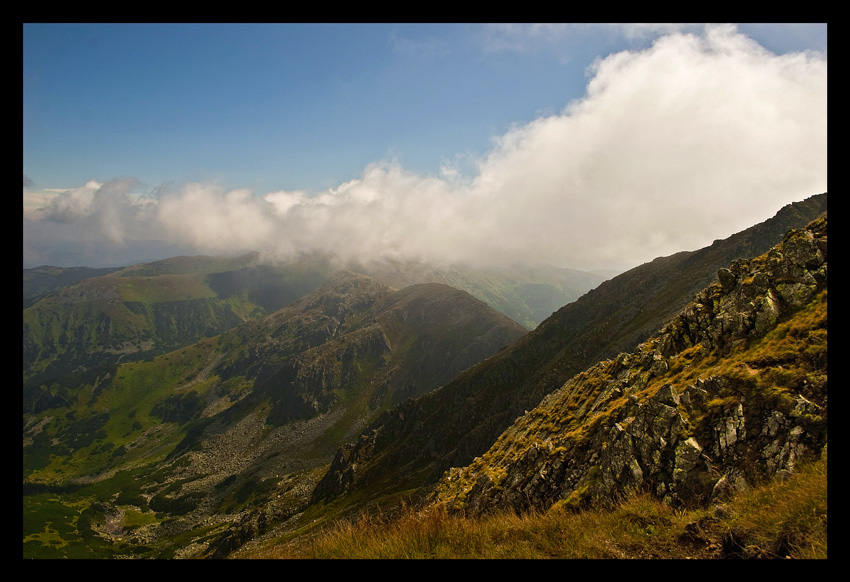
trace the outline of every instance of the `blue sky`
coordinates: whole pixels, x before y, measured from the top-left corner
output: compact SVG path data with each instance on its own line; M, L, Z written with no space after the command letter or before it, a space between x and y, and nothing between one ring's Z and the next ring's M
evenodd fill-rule
M596 233L622 231L611 218L599 219L616 206L613 197L605 208L588 202L576 193L575 184L597 200L622 184L603 184L607 169L588 170L626 141L612 134L631 120L609 127L599 104L622 99L622 112L652 96L639 79L625 80L639 73L662 82L665 74L689 89L680 102L683 120L707 110L686 71L702 71L697 78L707 82L716 74L766 79L785 94L771 97L743 83L727 96L730 103L780 99L783 119L797 121L788 134L763 135L742 108L737 129L753 148L784 138L800 140L798 121L794 108L815 101L824 123L805 136L801 145L825 155L826 25L739 25L723 26L340 24L25 24L23 28L23 173L25 199L25 267L51 258L49 244L87 239L87 251L63 261L116 262L140 235L137 229L189 252L234 252L253 248L281 256L318 247L321 236L300 220L342 234L325 249L335 252L371 237L363 252L427 255L434 249L434 258L472 260L491 247L494 234L512 230L509 217L517 216L515 241L510 236L490 261L527 258L582 268L621 266L732 233L742 220L765 219L783 204L825 190L825 162L815 160L786 179L789 191L755 194L742 208L730 208L738 222L713 214L689 236L679 231L637 234L584 261L579 252L555 252L577 239L539 240L526 249L523 240L560 225L571 231L596 220ZM536 185L504 170L520 159L523 144L535 144L552 156L552 182ZM669 168L653 168L624 152L616 173L642 167L630 183L662 182ZM203 224L169 224L164 208L194 215L190 201L220 210ZM722 152L727 144L685 144L719 163L733 164ZM476 230L475 223L446 233L438 221L461 222L481 217L480 234L473 241L460 231ZM697 200L707 193L695 187L691 207L674 199L675 212L700 213ZM716 188L741 187L740 198L758 177L733 177ZM413 226L404 220L428 214L427 234L408 236ZM285 238L265 247L242 229ZM634 191L633 199L651 203L659 187ZM797 94L807 75L816 75L812 95ZM654 133L653 114L646 115L648 126L632 130ZM556 157L581 161L571 172ZM621 256L639 240L644 252ZM488 200L483 216L470 200ZM430 197L436 201L418 209L414 201ZM546 206L559 208L559 222L545 211ZM557 141L541 137L562 128ZM755 169L768 175L775 173L769 164ZM588 206L581 218L569 210ZM42 214L27 214L34 201ZM523 190L527 203L511 196ZM734 58L741 64L722 72ZM776 160L795 155L777 151Z
M498 31L472 25L317 25L227 24L133 25L32 25L24 27L24 171L37 183L50 188L78 186L93 178L102 180L131 175L151 185L169 181L217 179L232 187L253 186L262 189L322 189L356 177L368 163L388 156L398 158L412 171L437 172L443 160L487 149L491 137L502 133L512 124L530 120L543 111L558 111L584 91L586 65L602 51L632 43L605 33L570 32L580 38L596 36L600 41L589 51L565 34L563 45L542 38L525 48L506 31L501 45Z

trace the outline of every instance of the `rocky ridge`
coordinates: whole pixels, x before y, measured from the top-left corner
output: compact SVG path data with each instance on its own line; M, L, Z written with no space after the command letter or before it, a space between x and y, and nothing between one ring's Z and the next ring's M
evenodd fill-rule
M545 509L556 504L573 507L611 503L628 491L648 490L671 506L708 502L766 479L781 478L793 472L797 461L826 451L827 383L826 340L827 220L825 215L805 228L790 230L779 245L757 258L736 260L655 335L632 351L601 362L572 378L504 432L490 450L466 467L450 469L437 485L431 501L472 515L498 508Z

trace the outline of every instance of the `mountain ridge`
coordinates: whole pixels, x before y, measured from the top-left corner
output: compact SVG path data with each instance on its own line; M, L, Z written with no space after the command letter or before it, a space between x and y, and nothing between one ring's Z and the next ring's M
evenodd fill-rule
M557 267L543 263L513 264L501 267L485 266L474 267L463 263L439 264L432 265L413 260L405 260L387 258L380 260L352 262L349 268L381 280L394 287L401 288L420 283L431 282L442 283L466 291L531 330L560 307L577 299L584 293L600 284L607 277L593 273Z
M691 303L648 340L630 352L599 363L572 378L508 428L485 454L466 467L451 470L437 485L432 503L444 503L469 515L509 507L521 512L533 508L545 510L557 503L569 506L609 505L632 490L648 490L670 505L691 505L700 500L714 500L763 480L789 476L798 462L819 457L826 447L826 350L827 218L821 217L803 229L792 229L771 251L750 260L738 259L719 273L719 280L698 293ZM778 373L772 366L781 361L785 372Z
M61 377L70 373L94 376L112 373L115 363L147 358L216 334L246 321L266 315L310 292L343 267L333 256L313 252L281 264L264 262L256 252L234 257L182 256L111 269L67 268L42 267L24 270L24 383L35 391L40 384L62 383ZM429 282L445 283L468 292L530 329L554 309L601 281L602 277L541 265L515 265L508 269L482 270L460 265L440 268L416 262L377 261L355 270L398 289L411 285Z

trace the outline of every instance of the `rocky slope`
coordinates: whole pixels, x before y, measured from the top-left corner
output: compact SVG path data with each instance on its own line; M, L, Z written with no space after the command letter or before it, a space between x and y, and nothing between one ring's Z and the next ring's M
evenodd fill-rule
M572 506L610 504L627 491L649 491L671 505L703 503L767 479L780 478L794 471L795 463L820 455L827 445L827 219L823 217L803 229L790 230L781 243L762 256L749 260L740 259L718 272L718 281L698 293L690 304L655 335L632 351L601 362L571 379L503 433L491 449L466 467L450 470L439 483L432 501L472 514L510 507L520 511L532 508L545 509L557 503Z
M599 361L632 349L676 314L724 268L737 258L757 256L781 241L788 229L803 227L826 210L826 193L784 207L771 219L698 251L683 252L647 263L599 285L575 302L563 307L516 344L458 376L451 383L419 399L408 401L377 419L355 443L339 450L331 467L314 492L314 502L327 502L349 491L378 497L392 490L407 489L436 481L450 467L464 466L483 453L516 418L539 404L542 398L562 386L571 377Z

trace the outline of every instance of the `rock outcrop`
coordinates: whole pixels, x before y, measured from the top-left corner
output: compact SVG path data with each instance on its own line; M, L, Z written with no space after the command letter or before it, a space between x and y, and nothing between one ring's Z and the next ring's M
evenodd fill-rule
M820 454L827 445L827 365L826 356L827 220L825 215L805 228L789 231L781 243L759 258L734 261L728 269L720 269L718 280L697 294L693 301L654 336L632 351L602 362L575 376L504 432L491 449L468 466L449 470L437 485L432 501L472 514L508 507L521 510L611 503L630 491L649 491L672 506L705 503L769 478L783 478L793 471L798 460Z

